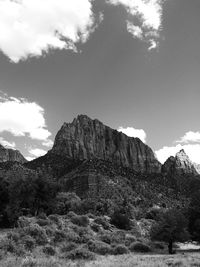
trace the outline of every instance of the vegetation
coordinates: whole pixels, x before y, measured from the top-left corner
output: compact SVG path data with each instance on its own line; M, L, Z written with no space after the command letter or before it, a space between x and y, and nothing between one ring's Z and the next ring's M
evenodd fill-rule
M178 210L168 210L162 214L157 224L153 225L152 229L151 230L151 237L156 240L161 241L168 243L168 246L169 254L173 254L173 243L178 241L181 242L187 241L189 238L189 234L187 230L187 221L183 214Z

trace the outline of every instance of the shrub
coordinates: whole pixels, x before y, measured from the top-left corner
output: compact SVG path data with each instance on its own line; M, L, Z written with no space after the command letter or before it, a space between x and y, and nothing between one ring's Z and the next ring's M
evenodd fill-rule
M92 222L90 226L93 231L98 232L101 230L101 226L98 224L94 222L93 223Z
M130 230L131 228L130 221L127 215L125 214L123 214L117 211L115 211L111 217L111 224L115 225L117 228L126 230Z
M62 245L61 250L62 253L64 253L68 252L77 248L77 244L73 242L69 242L67 243Z
M70 210L67 214L67 217L70 218L77 216L77 214L75 212L71 211Z
M128 234L125 236L125 244L126 246L130 246L133 242L137 242L135 241L137 240L135 236Z
M40 219L47 220L47 218L46 213L42 212L38 214L37 218Z
M74 225L75 224L79 226L86 227L89 225L89 218L85 215L78 215L71 217L71 221Z
M62 242L66 237L66 233L62 230L56 230L54 234L54 241L55 243Z
M37 224L31 224L30 226L26 227L23 228L24 233L26 233L26 234L31 236L35 239L37 244L40 245L44 245L49 242L48 241L47 235L45 230Z
M32 251L36 244L35 245L35 241L31 236L27 235L25 236L24 236L22 240L24 244L24 246L27 250Z
M60 222L59 216L55 214L51 214L53 215L49 215L48 218L52 221L57 224Z
M102 255L111 254L112 250L110 246L110 245L107 244L101 241L100 241L94 240L96 241L90 241L88 242L88 246L89 250L95 253Z
M100 236L100 240L108 244L111 244L112 242L112 238L110 233L105 233Z
M50 224L48 223L50 223L48 219L39 219L35 222L40 226L45 226Z
M153 244L154 248L163 250L165 247L163 243L159 242L154 242Z
M51 246L48 245L43 248L43 252L47 255L52 256L54 256L56 253L55 249Z
M17 223L18 227L23 228L23 227L27 227L32 223L31 218L25 217L26 216L21 216L20 218L19 216Z
M7 238L10 240L12 240L17 243L18 242L20 241L20 234L18 232L14 231L7 233Z
M5 252L9 252L14 254L18 256L23 256L25 254L25 250L23 245L19 243L17 243L13 240L11 239L7 239L3 241L5 242L4 243L1 249L5 251Z
M108 221L102 216L97 217L94 221L94 223L101 225L101 226L106 230L110 229L110 225Z
M129 253L129 251L126 246L122 245L117 245L113 250L113 254L116 255L120 255Z
M91 213L89 213L87 214L88 218L93 219L95 219L95 215Z
M135 252L133 251L138 252L150 252L151 250L149 246L145 244L138 242L134 242L136 243L132 243L129 248L130 251Z
M66 241L71 242L80 243L80 236L76 233L74 231L70 231L66 233L65 238Z
M82 246L80 247L79 247L70 251L71 252L67 253L66 257L69 259L74 260L80 259L91 260L95 259L94 253L93 253L89 251L88 250L88 249Z

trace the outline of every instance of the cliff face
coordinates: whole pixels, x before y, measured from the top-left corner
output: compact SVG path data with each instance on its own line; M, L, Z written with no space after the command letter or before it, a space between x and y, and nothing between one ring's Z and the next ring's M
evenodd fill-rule
M178 152L175 157L172 156L168 158L162 167L162 172L166 174L175 175L181 175L186 174L197 175L198 173L194 165L191 161L187 155L184 150L182 150Z
M10 161L14 162L14 161L22 163L25 163L27 161L18 150L8 149L4 148L1 144L0 147L0 162L5 162Z
M137 171L152 173L158 173L161 169L161 165L155 157L153 151L138 138L131 138L122 133L112 129L97 120L93 120L84 115L80 115L70 123L64 123L60 130L56 136L53 148L49 153L53 153L59 155L64 155L70 158L82 160L87 159L93 159L95 158L110 161L123 166L132 168Z

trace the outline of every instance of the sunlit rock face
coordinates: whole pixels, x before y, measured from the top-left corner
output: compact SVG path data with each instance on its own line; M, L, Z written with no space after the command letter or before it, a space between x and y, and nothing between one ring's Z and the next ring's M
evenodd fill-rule
M93 120L85 115L80 115L74 119L72 123L64 123L56 136L53 148L49 153L52 153L65 156L70 158L83 160L86 159L93 159L95 158L110 161L122 166L132 168L138 172L157 173L161 171L161 165L155 157L151 148L146 145L138 138L129 137L124 134L105 125L97 119Z
M197 175L198 173L194 165L191 161L188 156L183 149L177 153L175 157L172 156L168 158L162 167L162 172L167 174L176 175L188 174Z
M10 161L14 162L14 161L22 163L25 163L27 161L23 156L18 150L8 149L4 147L1 144L0 146L0 162L5 162Z

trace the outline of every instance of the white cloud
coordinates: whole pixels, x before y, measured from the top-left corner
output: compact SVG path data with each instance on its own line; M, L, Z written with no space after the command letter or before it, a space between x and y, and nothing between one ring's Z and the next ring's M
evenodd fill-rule
M31 161L35 159L36 157L27 156L26 159L29 161Z
M134 37L138 37L140 39L144 40L150 44L150 46L149 50L153 49L153 48L157 47L158 43L156 40L158 39L162 24L162 7L164 0L107 0L108 3L115 5L120 5L124 6L130 18L128 22L127 23L127 27L128 31L132 33ZM136 17L137 19L137 23L138 25L134 22Z
M49 139L45 141L41 144L44 146L51 148L53 145L53 141Z
M6 140L2 137L0 137L0 144L6 148L9 148L14 149L16 146L15 142L10 142Z
M155 152L158 159L161 163L164 163L167 159L168 157L173 156L182 149L184 149L186 153L192 161L198 164L200 164L200 144L188 144L184 145L178 144L179 145L168 147L169 146L164 146L162 149L158 150Z
M146 134L144 130L142 129L136 129L132 127L122 128L124 127L119 127L118 130L119 132L123 132L125 134L130 137L136 137L141 138L139 139L145 143L146 143Z
M2 98L0 95L0 132L6 131L11 133L15 136L23 136L27 135L32 139L44 141L48 141L48 138L51 134L46 127L46 124L44 116L44 109L35 102L28 102L26 99L20 98L9 97L5 94Z
M183 143L196 142L200 142L200 132L197 132L189 131L179 140L175 142L178 143Z
M76 43L80 42L84 42L88 39L89 35L93 29L95 20L93 14L91 0L12 0L0 0L0 50L14 62L17 62L30 56L41 56L43 52L48 52L49 49L71 49L76 51Z
M36 157L39 157L44 155L48 152L47 151L42 149L36 148L34 149L30 149L29 152L32 156ZM32 158L34 157L30 157Z

